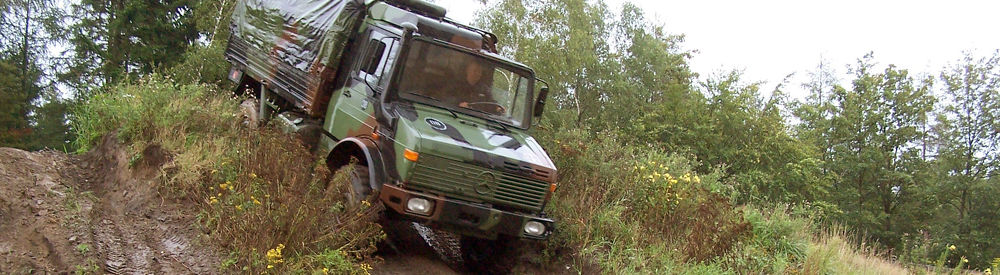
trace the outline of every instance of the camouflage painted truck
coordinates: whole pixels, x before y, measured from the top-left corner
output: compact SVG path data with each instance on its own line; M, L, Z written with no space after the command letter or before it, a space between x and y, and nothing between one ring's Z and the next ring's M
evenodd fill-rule
M556 168L544 150L526 131L543 108L548 88L541 88L531 68L496 54L497 36L447 19L443 8L417 0L240 0L233 14L232 35L225 55L233 65L229 77L240 85L236 92L251 92L259 98L259 120L271 122L301 137L325 158L332 171L353 166L349 198L354 203L371 195L386 206L388 216L418 222L462 235L463 260L473 264L495 262L493 240L547 239L553 229L554 222L542 212L555 188Z

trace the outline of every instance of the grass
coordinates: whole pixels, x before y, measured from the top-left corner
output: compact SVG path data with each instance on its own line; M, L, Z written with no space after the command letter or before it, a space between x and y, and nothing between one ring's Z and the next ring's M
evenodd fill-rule
M371 256L376 244L384 235L373 218L379 209L374 207L348 211L342 207L342 191L326 185L345 186L346 176L331 173L322 161L314 157L296 140L269 128L253 130L243 126L240 118L236 117L238 101L213 85L177 83L169 77L153 75L132 83L122 83L108 88L74 109L73 126L78 132L76 143L82 152L88 150L104 135L116 134L129 153L131 164L140 163L143 150L153 146L160 146L170 154L171 161L160 167L162 174L155 179L160 195L184 204L195 205L198 212L196 225L209 233L211 242L229 251L220 266L227 272L274 273L311 273L331 270L365 274L376 260Z
M842 229L834 229L820 235L810 242L802 270L802 274L910 274L911 272L899 264L885 259L883 254L872 246L867 246L863 244L855 245L856 241L852 241L848 233Z

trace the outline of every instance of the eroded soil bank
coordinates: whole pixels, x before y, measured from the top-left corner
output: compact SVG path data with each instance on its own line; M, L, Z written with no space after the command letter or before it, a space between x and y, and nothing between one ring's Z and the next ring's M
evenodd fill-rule
M198 210L193 202L162 196L156 187L164 169L171 169L172 154L155 145L148 146L139 156L130 157L114 138L105 138L97 148L85 155L71 155L53 151L28 152L10 148L0 148L0 274L76 273L105 274L214 274L226 272L219 269L225 255L224 250L209 240L208 232L202 232L194 225ZM457 236L406 222L392 222L386 226L389 239L382 244L378 254L383 260L374 267L373 274L458 274L467 273L460 256ZM566 273L565 270L544 270L526 264L515 269L515 273Z
M77 272L123 274L205 274L218 273L220 254L217 248L207 244L207 238L193 226L194 208L182 202L164 200L153 185L162 165L170 161L170 155L157 146L148 147L139 159L130 162L126 154L113 139L106 139L97 149L80 157L53 151L30 152L9 148L0 148L0 256L0 273L7 274Z

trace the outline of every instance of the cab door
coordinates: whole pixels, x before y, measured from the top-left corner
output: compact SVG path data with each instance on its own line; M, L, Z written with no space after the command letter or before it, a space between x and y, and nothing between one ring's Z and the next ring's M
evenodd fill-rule
M379 96L388 84L389 74L394 63L399 49L399 38L389 32L382 29L370 26L369 32L360 48L361 56L355 60L345 86L341 90L334 93L335 101L329 108L333 108L324 123L324 128L338 139L371 134L376 126L375 111Z

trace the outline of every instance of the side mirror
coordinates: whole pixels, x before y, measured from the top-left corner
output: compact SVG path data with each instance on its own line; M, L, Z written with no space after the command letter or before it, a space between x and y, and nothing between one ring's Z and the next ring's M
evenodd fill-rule
M544 107L547 97L547 95L549 91L548 87L544 87L540 89L540 90L534 106L533 114L535 117L539 117L542 115Z

